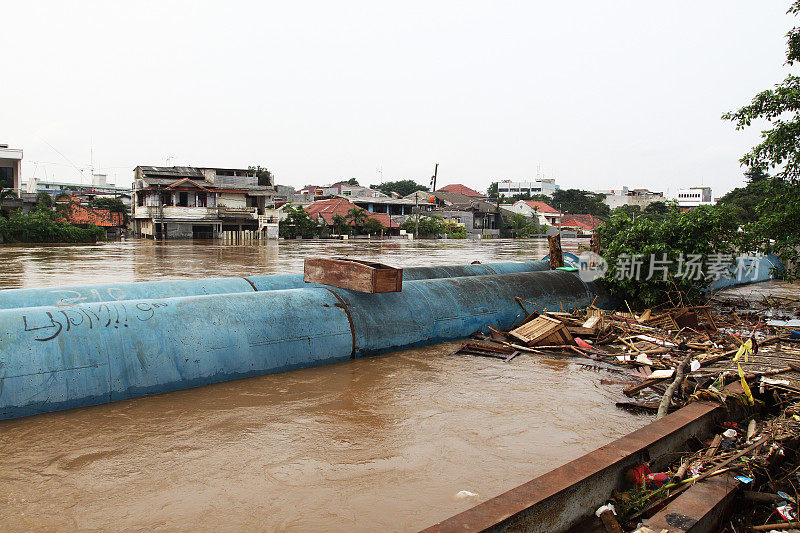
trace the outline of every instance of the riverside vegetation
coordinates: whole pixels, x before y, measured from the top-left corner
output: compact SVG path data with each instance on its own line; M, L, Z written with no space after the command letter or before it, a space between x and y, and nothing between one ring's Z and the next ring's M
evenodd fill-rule
M21 210L11 213L8 217L0 216L0 239L5 243L91 243L106 240L106 233L104 229L92 224L85 227L80 227L61 220L61 214L58 209L54 209L52 197L45 193L40 193L36 207L28 213L22 213Z

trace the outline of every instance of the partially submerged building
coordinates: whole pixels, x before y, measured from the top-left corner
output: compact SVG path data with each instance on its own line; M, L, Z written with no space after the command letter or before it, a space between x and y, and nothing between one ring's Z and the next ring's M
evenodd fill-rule
M503 226L503 219L504 213L508 215L512 214L496 205L478 198L459 193L438 191L426 194L432 202L424 204L419 204L417 208L423 216L439 216L449 222L453 222L464 226L469 237L478 238L499 237ZM413 194L406 198L415 199Z
M338 216L347 220L346 225L353 226L352 220L346 218L352 209L362 209L367 217L376 219L383 226L384 234L389 235L398 235L400 231L399 224L393 220L391 215L383 212L370 212L347 199L343 198L331 198L333 199L320 200L308 205L304 209L311 219L321 224L326 224L333 234L335 230L335 224L334 217Z
M133 231L138 236L157 238L216 238L224 231L253 231L277 235L277 216L274 210L273 199L276 193L274 183L259 185L255 171L240 169L225 169L221 168L137 166L134 172L132 209Z

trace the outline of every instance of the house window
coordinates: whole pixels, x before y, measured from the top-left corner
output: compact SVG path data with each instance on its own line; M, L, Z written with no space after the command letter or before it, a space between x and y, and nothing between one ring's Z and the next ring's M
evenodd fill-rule
M137 202L137 206L144 206L144 193L140 192L139 192L137 193L136 194Z
M178 197L178 206L183 207L188 207L188 192L179 192Z
M197 193L197 207L207 207L207 193L205 192L201 192Z

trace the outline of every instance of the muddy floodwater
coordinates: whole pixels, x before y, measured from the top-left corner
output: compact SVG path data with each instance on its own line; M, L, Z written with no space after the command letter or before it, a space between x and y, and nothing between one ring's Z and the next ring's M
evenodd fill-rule
M430 525L511 488L650 422L650 418L616 409L623 385L600 382L621 377L571 357L519 356L511 362L450 354L458 344L454 342L320 367L246 379L111 404L0 422L0 531L43 530L181 530L412 531ZM2 288L174 278L297 272L305 255L343 255L373 259L400 266L535 259L547 253L541 241L338 242L274 242L251 246L223 246L207 243L160 243L133 241L88 246L0 247L4 276L0 281ZM477 495L457 497L461 490Z

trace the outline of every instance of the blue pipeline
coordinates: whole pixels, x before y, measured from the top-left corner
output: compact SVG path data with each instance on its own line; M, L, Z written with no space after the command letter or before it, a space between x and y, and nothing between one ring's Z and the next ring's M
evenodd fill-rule
M533 302L538 306L566 310L590 304L594 297L593 290L575 275L564 271L535 272L422 280L405 283L401 293L366 294L330 287L322 287L154 299L145 299L0 310L0 418L11 418L171 391L233 379L346 360L350 358L466 337L475 331L492 327L508 329L525 315L515 296Z
M728 271L727 275L721 277L712 282L711 290L714 291L733 286L770 280L775 278L775 272L782 270L783 266L780 260L774 254L769 254L765 256L744 256L736 259L735 263Z
M303 282L303 274L283 274L252 276L233 278L208 278L202 279L115 283L94 285L0 290L0 309L57 305L61 306L92 302L109 302L126 300L164 298L244 292L293 289L311 286ZM404 268L403 277L404 281L539 271L550 269L547 260L536 261L421 267ZM565 253L565 260L576 262L578 257Z

